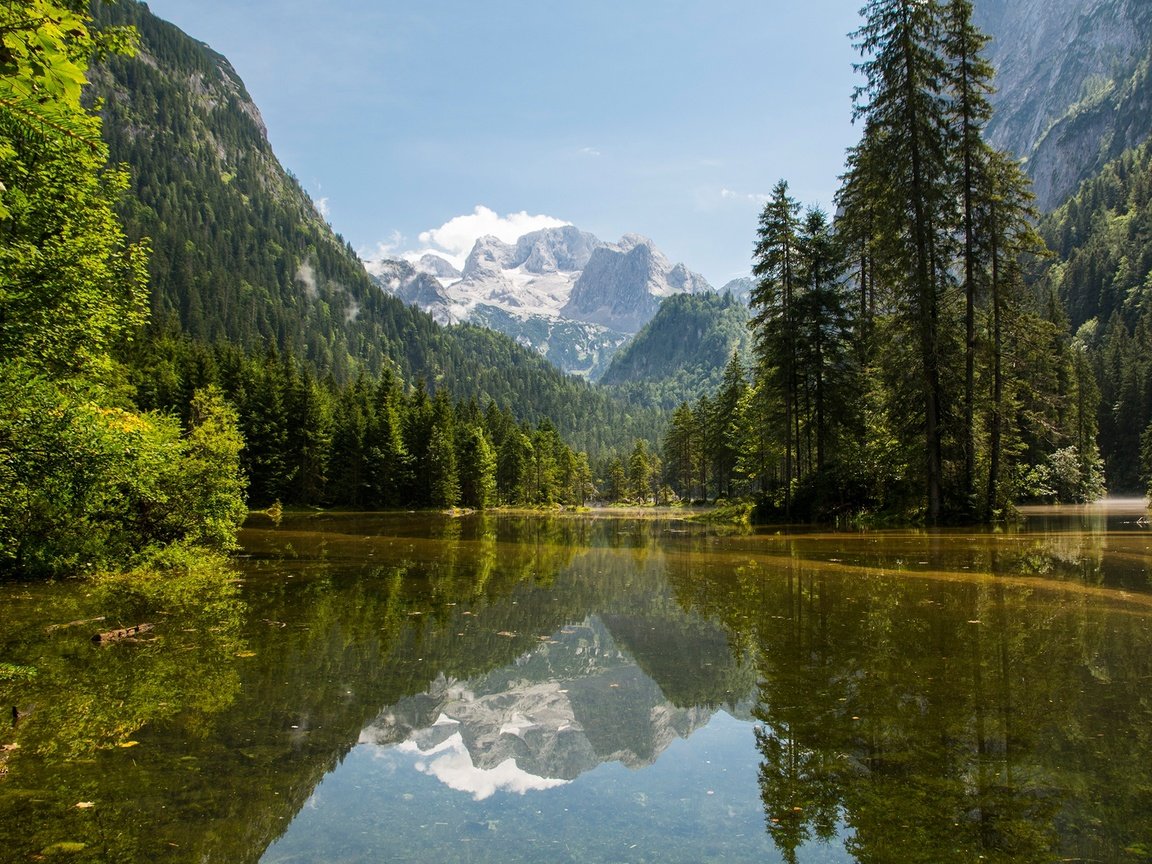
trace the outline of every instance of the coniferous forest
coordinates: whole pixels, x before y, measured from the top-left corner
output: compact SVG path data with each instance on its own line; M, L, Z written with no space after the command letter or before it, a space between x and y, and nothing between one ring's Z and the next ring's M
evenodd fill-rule
M969 0L934 3L875 0L864 7L865 24L854 34L863 82L854 95L854 118L863 135L849 153L833 222L818 208L803 209L781 180L761 214L754 264L757 285L752 298L755 361L749 377L732 367L716 397L678 408L665 439L665 453L678 487L706 496L738 489L759 495L763 518L808 520L868 512L924 516L929 522L1000 519L1019 500L1089 501L1103 493L1103 465L1096 445L1098 390L1082 341L1072 338L1059 289L1032 276L1050 256L1035 228L1028 180L1010 154L993 149L982 135L991 115L992 69L982 55L987 38L974 27Z
M869 0L853 39L861 59L852 112L861 137L847 155L833 216L795 200L781 179L749 232L755 285L747 318L735 299L675 297L616 363L605 387L564 376L533 353L481 327L444 326L378 289L273 154L256 111L229 62L134 3L3 2L0 126L0 567L48 573L156 562L182 548L228 549L245 508L287 504L368 508L637 503L748 497L766 522L880 517L941 523L998 521L1023 500L1083 501L1111 490L1143 491L1152 472L1152 322L1149 318L1149 150L1146 144L1111 161L1060 208L1042 217L1032 207L1028 178L1014 156L986 142L994 79L969 0ZM691 328L700 342L679 342L676 328Z

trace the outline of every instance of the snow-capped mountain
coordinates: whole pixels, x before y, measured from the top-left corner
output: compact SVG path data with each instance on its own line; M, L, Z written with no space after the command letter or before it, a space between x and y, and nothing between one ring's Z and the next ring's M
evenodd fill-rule
M477 240L460 273L448 261L433 254L424 255L415 265L397 261L378 262L372 267L382 288L429 312L441 324L472 322L498 330L537 350L563 370L597 379L618 347L651 319L663 298L679 293L696 293L713 289L706 280L681 264L672 265L648 239L629 233L617 243L607 243L571 225L531 232L512 245L490 235Z

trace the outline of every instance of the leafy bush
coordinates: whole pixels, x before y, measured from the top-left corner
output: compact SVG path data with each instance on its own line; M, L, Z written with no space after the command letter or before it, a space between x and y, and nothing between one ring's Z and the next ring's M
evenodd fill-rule
M141 414L98 404L85 393L33 374L17 362L0 364L0 537L0 570L54 576L91 569L130 566L147 549L175 543L229 550L245 511L238 465L240 442L234 412L213 392L198 393L194 400L192 427L186 434L175 419L158 414Z

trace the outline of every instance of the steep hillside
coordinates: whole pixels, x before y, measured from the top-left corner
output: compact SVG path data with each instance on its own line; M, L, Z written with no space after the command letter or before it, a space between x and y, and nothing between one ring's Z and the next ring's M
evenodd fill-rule
M691 401L719 387L724 368L734 351L745 357L750 347L747 307L730 294L706 293L701 294L680 294L666 298L653 318L634 339L618 352L600 382L640 403L651 401L669 410L684 401Z
M1066 203L1045 218L1041 225L1046 242L1059 258L1046 277L1064 301L1074 329L1095 318L1103 325L1117 314L1132 328L1152 300L1152 144L1146 144L1112 161L1090 180L1085 181Z
M1098 416L1100 446L1111 492L1143 495L1152 480L1152 213L1152 141L1109 163L1097 176L1085 182L1067 202L1044 219L1040 229L1057 256L1043 277L1042 286L1063 299L1082 345L1087 349L1100 393Z
M993 144L1025 157L1041 210L1057 206L1083 181L1152 133L1152 5L1143 0L976 0L977 23L993 37L988 54L997 71L994 116L987 131Z
M552 415L565 437L581 448L623 445L632 433L651 435L656 415L628 414L580 381L566 378L534 353L488 331L472 327L447 328L374 285L351 249L327 226L295 179L280 166L269 144L259 113L227 59L151 14L145 5L128 1L96 8L101 23L133 24L141 34L142 49L136 58L113 57L94 72L90 97L103 100L104 129L113 160L129 164L132 174L132 195L123 208L129 234L152 238L151 297L154 324L170 330L175 327L201 341L227 341L255 351L272 346L297 356L339 382L392 367L409 383L421 378L461 399L494 400L530 422Z

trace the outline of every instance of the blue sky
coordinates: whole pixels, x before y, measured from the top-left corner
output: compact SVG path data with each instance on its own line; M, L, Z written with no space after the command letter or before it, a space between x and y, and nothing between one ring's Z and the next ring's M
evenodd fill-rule
M715 286L747 272L762 198L780 177L788 180L794 197L830 209L845 150L858 136L850 121L854 54L847 34L857 26L859 0L808 0L804 2L599 0L542 3L496 0L410 2L341 0L151 0L149 8L231 59L264 116L275 152L321 205L330 222L365 258L435 245L456 252L482 230L509 236L547 221L504 218L516 213L568 222L611 242L629 231L651 237L668 257L704 274Z

